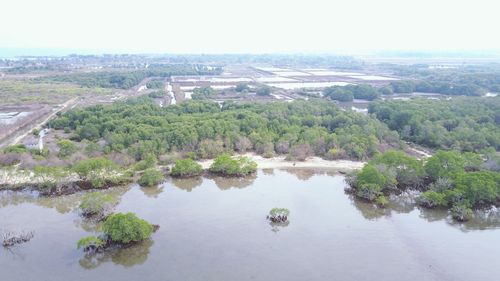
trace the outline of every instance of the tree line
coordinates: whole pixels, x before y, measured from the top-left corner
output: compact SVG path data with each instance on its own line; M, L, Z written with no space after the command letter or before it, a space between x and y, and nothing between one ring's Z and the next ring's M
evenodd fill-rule
M429 147L443 149L454 149L462 151L479 151L490 148L498 151L500 147L500 98L496 97L486 98L477 98L455 97L450 100L439 100L417 99L409 101L398 101L394 100L376 101L370 104L369 113L373 114L376 118L388 125L390 129L397 131L403 139Z
M92 141L105 140L105 151L126 152L139 160L151 153L157 156L174 151L193 152L198 158L212 158L224 152L243 152L251 150L268 157L278 154L288 154L292 158L302 159L312 155L316 155L331 159L343 158L356 159L366 159L372 157L384 146L400 147L398 134L376 119L353 112L340 110L334 103L319 101L297 101L292 103L242 104L227 102L221 107L216 103L208 101L188 101L178 105L161 108L146 97L106 106L100 105L66 112L50 123L53 128L65 130L72 133L72 139L77 141L86 140Z

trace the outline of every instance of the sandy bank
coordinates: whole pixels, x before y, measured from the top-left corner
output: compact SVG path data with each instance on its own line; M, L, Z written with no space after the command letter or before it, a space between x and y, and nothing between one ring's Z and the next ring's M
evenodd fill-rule
M352 161L348 160L327 160L317 157L311 157L304 161L289 161L285 160L285 156L281 156L270 158L266 158L252 153L248 153L243 155L250 158L257 163L259 169L300 168L328 168L346 171L348 171L362 168L367 162ZM208 169L213 162L213 160L203 160L198 162L202 165L203 169Z

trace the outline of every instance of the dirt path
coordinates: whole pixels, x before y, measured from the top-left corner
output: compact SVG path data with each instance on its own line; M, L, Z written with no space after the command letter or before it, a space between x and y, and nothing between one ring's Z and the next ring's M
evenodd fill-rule
M8 145L14 145L18 143L29 134L30 134L33 129L39 129L59 112L68 108L71 106L75 105L77 103L78 97L69 100L59 105L58 104L59 109L54 109L49 115L41 120L35 124L24 129L23 128L23 132L16 136L12 139L9 141L4 142Z

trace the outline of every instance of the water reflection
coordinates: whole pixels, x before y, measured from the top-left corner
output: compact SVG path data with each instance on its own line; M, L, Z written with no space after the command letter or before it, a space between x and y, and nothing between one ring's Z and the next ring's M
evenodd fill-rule
M274 175L274 169L262 169L262 173L265 175Z
M140 187L140 189L147 197L152 198L156 198L162 193L164 188L164 184L159 185L150 187Z
M320 171L316 171L312 169L297 169L289 168L291 169L286 169L285 171L297 177L297 179L304 181L306 181L313 177L314 175L318 175L322 173Z
M271 231L275 232L276 233L283 229L284 228L289 226L290 222L288 219L287 221L283 222L274 222L270 221L269 224L271 227Z
M43 207L57 210L58 213L65 214L75 210L80 204L82 196L88 192L92 192L96 190L91 191L81 192L73 194L61 196L41 196L37 191L0 191L0 207L6 207L10 205L14 206L28 203ZM98 192L106 193L110 195L114 198L116 204L118 204L122 195L126 193L131 188L127 187L118 187L105 190L98 190Z
M368 220L374 220L378 219L382 217L389 216L391 215L391 209L389 208L383 208L379 207L372 203L368 202L365 201L358 198L352 194L347 195L351 201L353 206L355 206L357 210L361 213L364 218Z
M468 221L463 223L459 223L455 221L448 222L456 227L457 227L463 231L482 230L500 228L500 210L494 207L486 210L479 210L474 212L474 218Z
M199 186L203 183L203 181L202 177L190 177L188 178L171 178L171 183L176 187L185 191L190 192L194 189Z
M143 264L147 259L150 252L150 247L154 244L153 240L149 239L142 242L138 243L122 248L117 247L108 249L101 253L88 253L83 256L79 261L80 266L86 269L94 269L105 263L110 261L117 265L121 265L125 267L131 267L137 265Z
M256 174L252 174L244 177L230 177L212 176L211 178L215 183L217 187L221 190L228 190L232 188L235 188L240 189L245 188L251 185L256 180L257 176Z

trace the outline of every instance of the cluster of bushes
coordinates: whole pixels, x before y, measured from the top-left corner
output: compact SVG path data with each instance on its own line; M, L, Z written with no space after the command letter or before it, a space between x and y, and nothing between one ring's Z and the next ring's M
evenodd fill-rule
M114 244L123 245L140 242L149 239L155 228L151 223L139 218L134 213L118 213L108 216L103 224L102 228L103 234L97 237L95 236L90 236L80 239L77 244L78 249L82 248L87 252L97 252L103 250L108 246Z
M351 101L355 99L373 100L379 98L381 95L392 94L392 90L389 87L377 88L367 84L361 84L359 85L335 86L328 87L324 89L323 94L324 96L333 100L342 101Z
M92 192L84 195L81 202L79 206L80 211L83 216L88 218L93 217L99 220L103 219L108 216L111 212L113 208L114 202L113 198L109 194L105 194L98 192Z
M153 98L161 98L165 97L166 93L163 91L155 91L150 93L149 92L148 97Z
M57 143L58 149L59 147L58 157L61 158L66 158L77 152L78 148L78 146L73 142L69 140L63 139L64 140L59 140Z
M112 161L106 158L99 157L97 158L90 158L79 162L72 167L71 171L76 173L80 178L82 180L89 183L91 188L102 188L106 186L113 185L117 185L126 181L125 173L119 166Z
M222 154L216 158L212 164L209 169L210 172L226 176L243 176L255 172L257 168L257 164L253 161L247 157L241 157L233 158L228 154Z
M375 115L377 119L387 124L390 129L397 131L403 139L429 147L443 149L454 149L464 151L479 151L490 147L498 151L500 147L500 97L490 98L477 98L455 97L450 100L437 100L415 99L410 102L402 101L377 101L369 105L369 112Z
M156 80L152 80L145 84L148 89L161 89L165 86L163 81L155 79Z
M147 186L149 187L157 185L163 181L164 177L162 172L155 168L149 168L145 170L141 176L138 181L139 185L143 186Z
M71 138L78 141L85 140L96 141L102 139L106 140L104 151L127 152L138 161L152 153L157 157L173 151L196 152L200 158L210 158L223 152L242 152L252 150L262 155L289 154L292 147L299 145L310 148L314 155L325 157L334 149L336 157L355 159L366 159L376 154L380 147L387 146L399 147L400 143L398 134L389 130L387 126L374 118L353 112L342 111L333 103L322 101L296 101L288 103L247 104L225 103L221 108L217 103L208 101L186 101L179 105L161 108L146 97L105 106L102 105L68 111L52 122L51 127L58 129L65 129L73 133Z
M192 98L192 99L196 100L200 100L209 98L217 93L212 87L208 86L204 87L198 87L193 89Z
M201 175L202 171L202 166L192 159L188 158L186 159L177 160L172 168L171 173L172 176L179 177L186 177L197 176Z
M347 179L352 191L360 198L383 205L387 203L385 195L407 189L416 189L424 191L416 200L422 206L430 208L439 207L445 207L450 208L453 217L458 220L467 220L472 213L472 209L496 205L500 197L500 173L485 169L480 155L472 153L462 153L455 151L439 151L424 163L399 151L390 151L374 158L359 171L349 175Z

